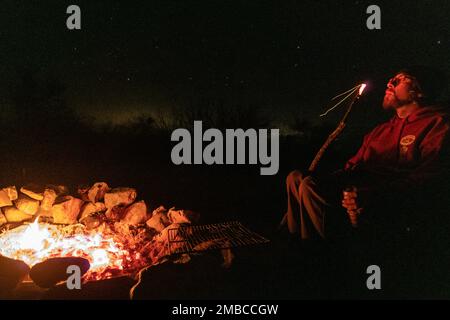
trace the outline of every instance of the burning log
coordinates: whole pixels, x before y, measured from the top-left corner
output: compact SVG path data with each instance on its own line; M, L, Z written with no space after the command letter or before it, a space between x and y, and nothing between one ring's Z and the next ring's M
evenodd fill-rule
M92 230L100 226L100 225L103 221L103 220L100 216L96 215L90 215L92 216L88 216L80 221L81 222L85 225L88 230Z
M26 195L31 198L39 201L43 200L44 196L43 194L44 192L43 188L36 185L29 185L21 188L20 191L21 193Z
M167 216L167 209L163 206L159 207L153 211L152 216L149 220L147 220L146 224L148 227L153 229L159 232L163 231L166 227L170 225L170 222L168 217Z
M169 235L172 239L183 240L183 238L178 234L178 230L182 224L174 223L168 226L154 237L149 247L150 247L149 256L153 264L158 264L163 262L167 260L167 256L171 253L168 249L169 239ZM170 235L168 234L170 229ZM180 242L178 245L182 245ZM174 245L171 246L174 247Z
M82 206L79 220L81 221L86 218L96 213L102 212L106 211L106 207L104 203L100 202L93 203L91 202L87 202Z
M133 230L132 226L121 221L118 221L114 223L114 230L116 234L121 236L125 238L131 239L132 238Z
M0 227L8 222L6 218L2 212L0 210Z
M137 194L136 190L133 188L114 188L109 192L105 193L104 197L104 201L106 206L106 208L110 209L116 206L122 205L126 206L129 205L135 201Z
M78 257L63 257L61 258L51 258L43 262L37 264L32 267L29 273L31 278L39 287L44 288L50 288L54 286L58 283L66 280L70 276L67 272L67 268L72 265L78 266L81 272L81 276L85 274L90 268L90 264L88 260Z
M117 205L119 206L115 206L107 210L105 214L106 218L113 221L118 221L122 219L126 207L122 205Z
M11 206L12 204L12 202L6 191L2 190L0 190L0 207Z
M169 240L169 230L172 230L172 235L175 239L177 237L179 226L180 228L181 224L173 223L168 226L158 234L154 237L154 241L162 243L167 243Z
M14 203L17 209L18 209L24 213L30 215L35 215L38 211L40 204L40 202L26 195L20 195L18 199L14 201Z
M58 198L52 208L51 211L54 221L54 223L59 224L73 224L77 222L77 219L80 212L83 201L77 198L70 196L63 196L65 197Z
M89 201L95 203L100 201L104 199L106 192L110 191L110 189L107 183L103 182L97 182L88 190L87 195Z
M122 220L122 222L123 222L130 225L137 225L145 222L147 218L147 207L144 201L139 201L127 207L124 212L124 216Z
M18 198L18 194L15 186L9 186L2 189L2 190L7 193L8 196L11 201L16 200Z
M106 209L105 204L101 202L93 203L90 202L86 203L82 206L79 221L85 225L88 230L91 230L97 228L104 220L104 216L102 215L101 217L100 213L103 213Z
M178 228L183 225L192 223L193 221L198 219L199 215L189 210L176 210L175 208L171 208L167 214L165 208L161 206L153 212L153 217L146 222L147 226L160 232L153 238L152 243L148 246L150 247L149 256L153 264L161 263L166 260L166 258L169 253L167 249L169 241L169 230L171 230L171 237L178 240L184 240L178 234Z
M43 194L43 198L40 206L42 210L46 211L50 211L57 197L57 195L56 191L52 189L46 188Z
M2 210L8 222L12 223L17 222L21 222L32 219L34 215L30 215L25 213L13 206L9 207L6 207L2 208Z
M199 214L194 212L190 210L187 210L171 208L168 213L167 215L171 223L183 224L184 223L189 223L195 222L199 220Z

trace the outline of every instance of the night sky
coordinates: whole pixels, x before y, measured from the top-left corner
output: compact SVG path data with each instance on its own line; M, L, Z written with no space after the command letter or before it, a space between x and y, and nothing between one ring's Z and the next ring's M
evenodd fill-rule
M0 103L6 115L9 104L8 95L11 87L26 69L36 70L41 75L55 77L67 87L67 102L82 116L93 117L96 122L124 123L140 115L152 115L175 106L182 107L206 99L227 104L257 105L272 115L274 120L282 121L293 112L313 118L322 112L324 104L333 96L364 80L371 81L372 95L381 93L391 70L403 65L422 64L437 66L450 73L450 1L210 1L33 1L5 0L0 3ZM71 4L79 4L82 14L82 30L69 31L66 27L66 7ZM381 30L367 30L366 25L366 7L374 3L381 7ZM380 95L373 102L382 101Z

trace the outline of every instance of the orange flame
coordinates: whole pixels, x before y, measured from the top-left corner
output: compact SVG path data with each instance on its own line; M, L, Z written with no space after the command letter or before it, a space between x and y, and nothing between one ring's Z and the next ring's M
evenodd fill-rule
M366 87L366 85L364 82L362 85L361 83L359 90L358 95L361 95Z
M90 261L91 267L85 277L89 280L110 278L112 273L119 273L123 271L123 266L126 261L130 261L130 254L123 243L114 241L113 235L108 235L99 231L90 233L86 232L78 225L79 230L72 232L68 231L67 227L63 227L44 223L38 223L37 218L34 223L27 225L23 225L19 227L0 234L0 255L11 258L21 260L31 266L44 261L49 258L56 257L66 257L68 256L85 258Z

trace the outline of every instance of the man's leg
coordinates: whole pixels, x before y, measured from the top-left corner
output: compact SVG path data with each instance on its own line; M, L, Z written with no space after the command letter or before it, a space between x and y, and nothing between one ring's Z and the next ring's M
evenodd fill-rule
M334 206L338 197L337 195L340 191L336 179L332 176L320 179L309 176L305 177L300 171L293 171L288 176L286 180L288 199L288 203L286 217L286 221L290 234L299 233L302 239L308 239L317 234L323 238L326 236L325 229L325 211L329 211L330 207ZM329 220L334 217L327 217L327 225ZM343 217L335 217L337 218L345 218Z
M300 203L299 190L300 185L303 180L303 174L299 171L293 171L289 173L286 179L287 193L287 211L283 219L282 223L287 225L289 232L292 234L299 232L299 224L297 220L299 215L299 209L298 204Z

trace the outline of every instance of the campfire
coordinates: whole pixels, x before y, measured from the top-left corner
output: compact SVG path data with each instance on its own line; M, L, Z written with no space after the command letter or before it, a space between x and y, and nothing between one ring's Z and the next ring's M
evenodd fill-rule
M85 232L81 227L66 227L62 228L58 226L46 223L40 223L36 220L35 222L29 225L24 225L12 230L6 232L0 236L0 253L4 256L18 260L22 260L31 267L50 258L59 257L82 257L87 259L90 263L90 269L85 278L88 280L99 280L109 278L116 274L120 273L133 272L132 268L124 268L123 266L135 260L138 266L139 256L137 252L133 257L123 243L114 240L114 236L105 234L101 232Z
M143 268L165 262L169 255L168 236L182 226L186 226L198 219L198 215L188 210L166 209L163 205L150 212L144 200L137 201L137 191L133 188L110 188L107 183L99 182L89 187L79 188L75 195L70 195L66 187L58 186L26 186L17 191L16 187L12 186L0 189L0 229L0 256L23 261L30 267L42 263L51 258L68 257L81 257L89 261L90 267L83 279L87 281L101 280L124 275L133 275ZM184 256L182 261L188 261L188 257Z

